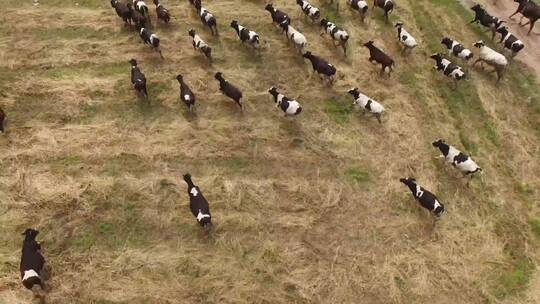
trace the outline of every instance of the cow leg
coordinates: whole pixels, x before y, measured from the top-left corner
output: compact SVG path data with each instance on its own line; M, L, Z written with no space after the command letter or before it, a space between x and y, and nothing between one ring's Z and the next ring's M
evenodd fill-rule
M499 70L497 68L496 70L489 72L492 73L496 73L497 75L497 79L496 83L500 83L499 82L501 78L501 75Z
M520 27L523 27L529 24L530 23L530 19L527 23L523 24L522 25L520 21L520 25L519 23Z
M518 13L519 13L519 9L517 11L516 9L516 13L515 11L511 16L510 14L509 19L513 19L511 18Z
M527 34L528 35L532 32L534 25L536 21L537 20L530 22L530 28Z
M374 115L378 121L380 125L381 123L382 125L381 117L380 113L375 113Z
M470 175L470 177L467 181L466 183L466 187L469 187L469 185L472 180L474 176L474 173L470 173L472 174L466 174L465 177L466 179L467 175Z
M330 88L333 84L333 78L330 76L325 77L327 78L327 84Z
M405 47L403 47L400 52L400 53L402 56L405 52L407 48Z

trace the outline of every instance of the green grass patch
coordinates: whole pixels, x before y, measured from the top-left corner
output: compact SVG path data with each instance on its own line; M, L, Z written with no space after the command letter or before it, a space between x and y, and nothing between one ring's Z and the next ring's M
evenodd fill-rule
M349 116L352 112L352 108L350 104L346 103L342 103L333 101L327 101L324 105L324 112L329 115L331 119L337 123L342 125L348 122L349 118Z
M322 17L331 22L334 23L339 26L343 24L343 19L340 13L339 6L339 2L331 4L323 5L324 7L324 12L322 15ZM323 12L322 9L321 12Z
M5 88L5 89L9 88L9 84L16 81L20 75L21 74L19 70L10 70L4 67L2 69L2 73L0 73L0 88Z
M96 40L103 41L115 36L117 33L111 30L104 28L97 30L91 27L79 26L68 26L66 27L42 27L34 29L31 32L34 38L34 39L42 41L49 40L59 41L66 40L72 40L79 39L87 41L90 40Z
M418 81L418 77L417 76L420 71L419 70L419 69L414 68L416 69L408 69L400 74L399 77L399 82L404 85L410 88L416 88L416 85Z
M132 174L138 176L142 175L150 171L151 165L137 155L129 153L121 153L104 161L101 173L106 175L113 176L118 176L121 174Z
M96 0L49 0L47 1L43 1L41 5L51 6L58 7L72 7L93 8L110 8L110 2L108 1Z
M433 17L426 11L425 6L426 2L419 3L416 1L412 1L411 4L415 13L414 15L415 21L419 29L426 38L425 40L428 49L430 53L438 52L441 50L440 41L442 37L442 32L434 25L433 21Z
M510 270L506 271L500 276L497 288L495 292L495 296L500 299L503 299L508 297L517 295L523 291L527 289L528 284L534 272L534 265L530 260L523 259L515 263Z
M106 97L108 94L105 92L101 90L93 90L88 93L89 96L94 99L100 99Z
M162 233L155 226L153 221L148 221L143 218L141 206L148 203L148 198L135 192L136 190L130 188L123 185L118 184L112 188L116 191L111 193L107 199L109 206L106 210L106 214L111 214L111 218L103 218L101 214L105 214L105 209L100 209L94 212L94 216L88 219L74 238L73 245L75 249L81 252L87 251L92 249L101 250L114 250L125 247L136 247L145 246L158 238L158 233Z
M238 156L232 156L232 157L226 160L225 159L224 166L226 167L230 170L237 173L240 173L244 172L248 169L250 165L249 161L246 157Z
M540 89L535 75L528 71L524 71L527 67L519 62L512 62L513 68L507 73L507 77L512 83L512 84L517 86L519 89L514 91L519 94L518 96L535 105L535 110L540 114Z
M91 119L95 117L97 115L98 111L98 106L94 104L85 103L81 106L79 119L79 123L84 124L90 123Z
M369 181L370 180L370 176L368 171L361 168L354 167L356 168L350 168L345 171L345 175L347 179L355 183L364 183Z
M531 229L535 235L539 238L540 238L540 216L529 221L529 223L531 227Z
M115 76L120 75L129 75L130 71L129 63L122 61L115 61L117 62L112 62L104 64L97 66L91 66L88 72L93 73L92 75L99 77Z
M99 232L102 234L104 234L112 232L113 228L113 225L109 223L105 222L98 224Z
M520 62L514 61L506 76L505 76L515 87L518 87L511 92L516 96L515 102L519 104L524 103L531 109L528 113L530 123L535 130L538 137L540 137L540 87L535 76L531 72L527 71L527 67Z
M170 82L166 82L160 81L161 82L157 82L149 83L148 85L149 91L149 95L150 93L153 95L158 95L162 93L167 93L172 91L173 90L171 86Z
M83 252L88 250L94 245L96 241L93 235L89 234L90 233L86 233L76 238L77 239L74 241L74 245L78 248L77 249Z
M470 141L465 131L464 130L460 130L459 133L459 137L461 142L467 153L475 153L478 151L478 147L474 142Z
M525 197L529 197L533 195L534 194L534 190L530 185L519 182L517 182L516 187L515 187L517 192L522 196Z
M80 70L75 68L69 67L55 67L57 68L53 68L45 70L44 75L47 78L54 80L70 79L77 78L80 76L81 72Z
M52 67L44 70L44 77L54 80L63 80L77 78L94 78L114 76L121 75L121 74L128 75L130 70L128 62L118 61L97 65L91 62L83 62L73 65Z
M402 292L405 291L406 287L406 283L405 282L401 277L397 276L394 277L394 282L396 285Z

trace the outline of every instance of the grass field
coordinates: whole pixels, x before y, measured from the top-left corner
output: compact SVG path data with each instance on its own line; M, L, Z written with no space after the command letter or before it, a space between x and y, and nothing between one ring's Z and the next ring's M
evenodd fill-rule
M0 105L8 116L7 133L0 137L0 304L30 303L33 295L22 286L18 269L23 230L29 226L39 229L45 257L52 270L47 303L275 303L540 303L540 140L540 88L528 68L516 60L500 85L485 71L464 65L470 77L454 92L448 79L434 71L430 53L443 50L439 39L446 34L470 46L477 39L490 40L479 27L467 24L471 13L454 0L399 0L391 21L401 20L421 45L408 57L401 57L393 25L384 23L381 10L371 11L364 26L341 0L338 6L312 2L351 34L348 57L319 34L319 28L303 19L294 0L276 0L273 5L288 12L308 40L308 48L336 65L339 77L332 89L325 88L311 70L273 26L263 1L207 0L204 6L217 16L221 36L212 38L187 1L161 0L173 15L172 25L156 24L154 6L149 3L155 32L161 37L165 61L141 43L137 34L126 29L106 0L42 0L38 7L30 1L4 0L0 23ZM440 137L471 154L485 172L467 188L459 172L441 162L431 142ZM215 228L209 236L203 234L189 211L185 184L180 176L189 171L210 202ZM447 212L439 222L419 206L398 179L412 175L446 204ZM383 124L351 107L352 98L346 92L356 86L386 106ZM368 51L361 45L370 39L396 59L396 70L391 78L378 78L378 68L368 63ZM229 23L233 18L259 33L265 45L260 57L239 43ZM304 105L301 116L287 119L275 107L267 91L273 85ZM212 75L218 70L244 91L246 109L244 114L221 94ZM148 80L149 102L138 100L129 83L130 59L136 57ZM190 115L178 97L177 74L181 72L199 99L195 115ZM192 27L214 48L215 62L210 66L201 54L192 50L187 32Z

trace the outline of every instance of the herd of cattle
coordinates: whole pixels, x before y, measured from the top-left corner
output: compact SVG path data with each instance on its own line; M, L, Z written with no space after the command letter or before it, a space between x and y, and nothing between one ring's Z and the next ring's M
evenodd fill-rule
M294 47L303 57L311 62L313 69L327 85L332 85L337 71L335 67L324 59L305 49L308 40L301 32L291 26L291 19L288 14L268 4L265 8L271 15L273 24L282 30ZM28 229L23 233L24 237L20 270L23 285L27 288L33 290L37 296L42 297L45 261L40 251L40 245L36 240L38 230ZM141 39L163 57L158 36L150 30L151 21L148 7L142 0L127 0L126 4L119 0L111 0L111 4L120 18L129 26L135 25ZM470 8L476 13L473 21L480 24L492 31L492 41L497 33L501 35L500 41L513 57L524 48L523 43L504 26L504 21L491 15L478 4ZM340 46L346 55L349 35L345 30L324 18L320 20L321 10L305 0L295 0L308 20L319 23L324 33L330 37L336 47ZM471 158L440 138L431 144L440 150L442 158L465 175L471 177L482 170ZM191 175L185 174L184 178L190 200L190 211L202 227L207 228L213 224L208 203L198 186L193 183ZM445 210L444 206L435 195L417 184L415 178L403 178L399 180L408 187L417 201L437 217L441 216ZM509 62L504 55L488 47L481 39L472 45L480 49L478 56L473 65L479 62L493 66L499 80ZM381 104L364 94L357 87L347 91L354 98L353 102L372 114L382 124L381 117L385 110ZM430 56L436 63L435 68L454 80L457 86L457 81L466 77L464 70L439 53ZM302 108L299 102L280 93L276 87L271 87L268 91L276 104L285 114L293 116L302 113ZM373 41L368 41L364 45L370 52L369 61L381 65L381 76L387 69L389 76L394 67L394 59L375 46ZM443 37L440 43L447 49L449 54L465 62L475 58L473 52L453 38ZM260 36L234 19L230 24L235 31L241 42L249 44L255 49L260 49ZM215 72L215 78L219 83L220 91L235 102L243 110L242 91L227 81L221 72ZM518 9L512 16L518 13L529 19L530 27L529 34L540 15L540 8L531 0L513 0L519 3ZM135 90L146 99L148 96L146 78L140 69L136 59L131 59L131 82ZM212 35L219 35L215 16L202 6L201 0L189 0L196 10L202 23L210 29ZM395 25L398 41L403 45L402 54L407 55L418 45L416 40L399 21ZM195 95L181 75L176 75L180 88L180 98L192 112L196 100ZM212 61L212 48L193 29L189 29L188 34L191 38L193 47ZM362 23L368 10L368 2L361 0L346 0L351 9L357 11ZM386 22L395 5L393 0L374 0L374 6L383 10ZM169 12L158 0L154 0L157 18L166 24L172 19ZM5 112L0 108L0 132L4 132Z

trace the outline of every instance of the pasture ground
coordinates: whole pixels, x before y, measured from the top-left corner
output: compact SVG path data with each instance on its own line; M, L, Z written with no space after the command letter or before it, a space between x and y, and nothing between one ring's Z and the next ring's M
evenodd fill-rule
M0 136L0 304L30 303L31 293L22 288L18 271L22 231L27 227L36 227L52 272L47 303L481 303L540 303L539 247L540 235L540 90L531 70L519 61L514 61L504 80L497 86L492 75L464 64L470 78L453 91L449 80L434 71L430 53L443 50L439 42L443 35L453 36L469 46L477 39L490 40L477 26L467 24L472 14L454 0L400 0L390 21L402 20L421 45L408 57L401 57L393 25L383 23L380 10L371 11L364 26L341 0L339 6L313 1L326 15L351 33L348 58L319 35L319 28L303 19L294 1L276 0L273 5L290 13L294 26L306 34L310 50L328 59L340 72L333 89L325 89L315 75L308 77L311 67L289 48L284 37L272 26L263 1L207 0L204 5L217 16L221 35L212 39L187 1L162 0L173 16L171 25L156 24L154 5L150 5L155 31L162 39L165 61L141 43L137 34L125 28L106 0L50 0L33 7L32 1L4 0L0 23L0 105L8 114L7 134ZM459 172L439 161L431 142L440 137L469 153L483 168L485 173L467 188ZM190 171L210 202L216 229L206 238L188 211L188 199L181 175ZM437 222L416 204L398 178L412 175L446 204L447 214ZM382 125L351 106L352 98L345 92L355 85L387 107ZM360 45L370 39L395 58L397 66L392 78L378 78L378 68L367 63L368 51ZM284 118L266 92L272 84L302 103L305 111L295 119ZM239 43L228 23L234 18L259 33L266 46L259 57ZM218 70L244 91L246 111L243 115L219 93L213 74ZM149 81L149 102L138 101L129 84L129 58L137 58ZM189 115L178 99L177 73L182 73L198 97L197 115ZM190 46L187 31L192 27L214 47L215 60L212 66Z

